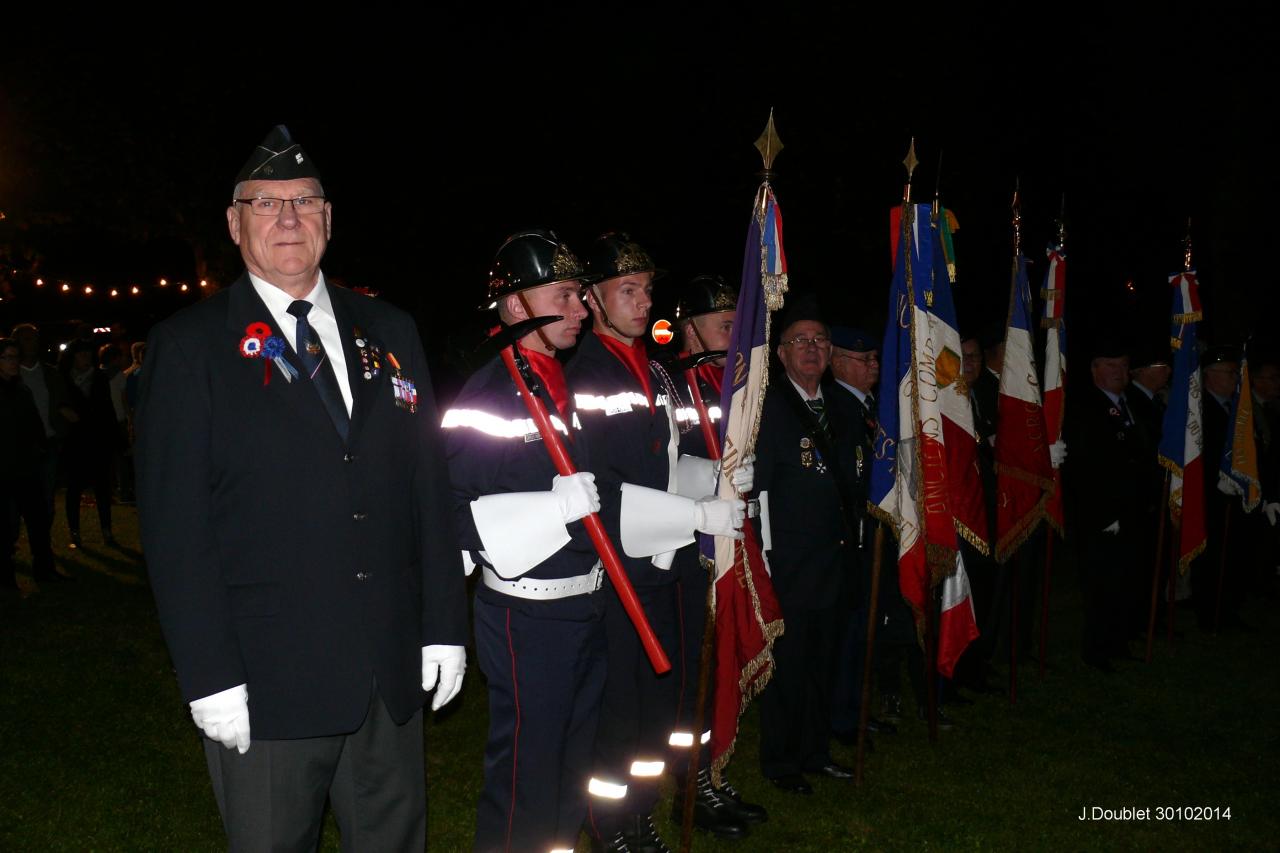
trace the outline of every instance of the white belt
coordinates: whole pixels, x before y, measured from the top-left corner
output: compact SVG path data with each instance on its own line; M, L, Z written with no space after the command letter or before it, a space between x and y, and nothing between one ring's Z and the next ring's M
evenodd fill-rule
M603 575L601 565L599 561L587 574L569 578L553 579L524 578L516 580L503 580L489 566L483 566L483 581L486 587L507 595L519 598L533 600L553 600L591 593L601 589Z

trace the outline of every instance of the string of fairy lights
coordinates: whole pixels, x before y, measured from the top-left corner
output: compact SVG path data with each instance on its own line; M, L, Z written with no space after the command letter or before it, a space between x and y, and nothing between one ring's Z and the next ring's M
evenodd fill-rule
M200 279L196 284L185 281L172 281L162 276L154 284L146 285L141 283L104 287L97 286L89 282L77 283L61 279L34 277L28 282L37 291L54 292L72 297L89 298L125 299L141 297L148 291L205 294L217 289L217 285L206 279ZM15 294L6 295L0 292L0 302L10 299L17 299ZM18 270L10 270L15 278L19 275Z

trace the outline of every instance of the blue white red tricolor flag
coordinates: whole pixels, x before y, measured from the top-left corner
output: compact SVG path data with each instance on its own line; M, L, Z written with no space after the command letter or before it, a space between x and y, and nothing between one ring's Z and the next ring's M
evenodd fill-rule
M1042 325L1046 330L1043 394L1043 410L1047 442L1050 446L1061 439L1065 408L1065 394L1067 363L1067 337L1065 319L1066 256L1062 245L1056 245L1047 249L1048 265L1041 294L1044 304ZM1045 506L1047 519L1061 536L1065 533L1062 487L1059 469L1052 469L1053 489Z
M1241 370L1231 407L1227 438L1219 466L1219 478L1233 482L1239 488L1244 512L1250 512L1257 508L1261 500L1261 490L1255 434L1255 419L1253 409L1253 396L1249 374L1247 352L1241 362Z
M933 216L929 205L903 205L890 219L898 224L899 238L893 242L896 256L882 356L882 391L872 464L869 500L871 511L891 528L897 538L901 593L921 620L933 585L946 581L943 610L939 626L938 667L947 676L966 644L978 634L958 543L962 534L984 552L988 544L979 532L987 528L976 457L976 437L961 367L960 342L943 245L942 218Z
M1180 573L1185 573L1194 559L1206 546L1202 433L1201 382L1197 344L1198 324L1203 319L1195 271L1190 270L1170 277L1173 290L1171 345L1174 352L1173 371L1158 453L1159 462L1170 471L1169 514L1178 530L1178 565Z
M751 698L764 688L773 672L772 643L783 631L781 612L753 529L744 525L745 540L700 536L703 559L714 561L715 652L716 662L710 748L713 779L717 782L732 753L737 734L739 717ZM787 266L783 248L781 215L770 185L763 183L756 196L746 242L743 271L721 395L720 445L722 462L718 493L721 498L739 498L731 477L740 460L753 452L767 383L770 313L781 308L787 285Z
M998 423L995 450L997 489L996 559L1002 563L1008 560L1045 517L1045 505L1054 485L1033 346L1031 300L1025 257L1019 251L1015 257L998 401Z

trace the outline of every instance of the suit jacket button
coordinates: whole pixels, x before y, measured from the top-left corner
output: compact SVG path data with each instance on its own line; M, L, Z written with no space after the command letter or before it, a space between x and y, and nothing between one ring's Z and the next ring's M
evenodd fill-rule
M357 572L355 576L357 580L363 581L368 579L371 575L371 573L360 571L362 572Z
M367 518L367 514L363 512L354 512L352 518L357 522L365 520Z

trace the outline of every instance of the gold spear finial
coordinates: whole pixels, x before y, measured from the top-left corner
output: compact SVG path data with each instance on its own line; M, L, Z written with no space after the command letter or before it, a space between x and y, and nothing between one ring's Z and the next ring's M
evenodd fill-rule
M906 156L902 162L907 172L907 180L904 189L903 201L908 204L911 200L911 187L913 174L919 162L916 156L914 145L914 137L912 137L910 142L909 149Z
M776 132L772 108L771 108L767 124L763 132L754 144L762 156L764 171L765 179L772 175L772 165L777 156L784 147Z
M1184 244L1184 271L1190 271L1192 268L1192 240L1191 233L1192 219L1188 217L1186 234Z

